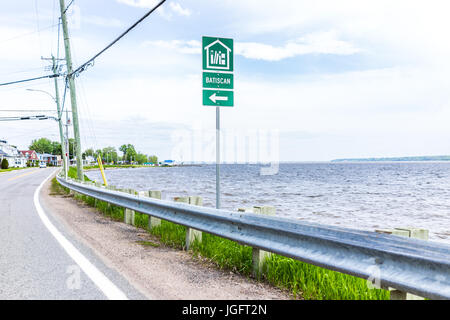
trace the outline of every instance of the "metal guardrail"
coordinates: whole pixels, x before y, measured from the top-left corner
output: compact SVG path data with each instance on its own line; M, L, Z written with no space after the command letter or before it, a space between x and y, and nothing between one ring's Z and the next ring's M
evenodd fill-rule
M446 244L371 232L305 222L292 219L208 208L132 195L123 192L109 190L103 187L97 187L71 180L66 180L58 176L57 179L61 185L79 193L122 207L165 220L209 233L257 248L289 257L311 264L366 279L373 279L383 288L389 287L432 299L450 299L450 246Z

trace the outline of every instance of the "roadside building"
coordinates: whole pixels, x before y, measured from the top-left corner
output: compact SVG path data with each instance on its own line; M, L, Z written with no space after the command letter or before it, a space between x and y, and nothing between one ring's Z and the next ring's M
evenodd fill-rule
M86 165L96 165L97 163L97 159L92 156L87 156L86 156L84 161L83 159L83 164Z
M173 160L165 160L162 162L160 162L160 165L163 166L173 166L175 165L175 161Z
M19 152L27 159L27 163L29 161L33 166L38 164L39 162L39 158L37 152L33 150L23 150Z
M53 166L61 166L62 164L62 160L60 155L55 155L49 154L43 153L45 154L38 154L38 157L40 162L44 162L48 165Z
M11 145L10 146L6 140L0 140L0 160L1 162L4 158L8 161L9 167L26 167L27 158L20 152L19 151L16 146Z

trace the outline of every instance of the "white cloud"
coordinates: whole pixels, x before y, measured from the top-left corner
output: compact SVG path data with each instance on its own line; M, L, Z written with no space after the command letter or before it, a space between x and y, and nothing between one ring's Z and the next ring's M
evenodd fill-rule
M162 6L158 8L158 13L163 17L168 20L172 19L174 13L181 16L191 16L191 10L184 8L177 2L169 2L168 6L163 4ZM161 1L153 0L115 0L118 2L127 5L135 7L144 8L152 8L157 5Z
M289 41L284 46L274 46L269 44L253 42L236 42L235 47L235 54L244 56L244 58L271 61L277 61L301 55L312 54L324 54L349 55L361 52L361 50L348 42L338 39L335 32L321 32L319 33L309 34L299 38ZM144 44L151 45L166 49L174 50L181 53L192 54L201 54L201 45L200 41L193 40L189 41L177 40L165 41L161 40L159 41L148 41Z
M160 40L156 41L145 41L142 46L154 46L165 49L169 49L176 52L186 54L201 54L201 45L200 41L194 40L187 41L181 40L173 40L167 41Z
M117 2L131 6L135 7L146 8L151 8L155 6L156 4L160 2L161 1L155 0L116 0Z
M450 52L450 42L441 40L447 38L450 27L450 21L447 16L450 9L450 2L443 0L431 0L426 2L419 0L398 0L394 1L386 0L373 1L345 0L337 1L333 0L301 1L279 0L275 6L270 0L249 0L245 1L233 1L234 11L236 15L229 27L236 33L242 34L245 29L246 36L251 38L262 35L266 37L294 38L295 34L306 31L312 33L328 30L333 30L359 48L370 50L373 55L393 58L397 61L405 60L409 63L448 64L448 56Z
M191 11L188 9L184 8L183 9L179 3L171 2L170 3L170 7L172 10L180 15L185 16L189 16L191 15Z
M83 16L82 18L83 22L103 27L123 27L124 23L118 19L107 17L109 18L105 18L98 16Z
M261 43L249 42L236 42L236 53L250 59L255 59L271 61L277 61L299 55L314 54L325 54L348 55L354 54L360 52L361 50L350 43L345 41L339 40L334 32L321 32L319 33L309 34L303 37L287 42L284 46L278 47Z

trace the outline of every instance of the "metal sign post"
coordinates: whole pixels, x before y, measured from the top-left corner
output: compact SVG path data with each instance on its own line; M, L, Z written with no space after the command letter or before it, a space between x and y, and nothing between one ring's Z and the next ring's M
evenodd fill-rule
M220 107L216 107L216 208L220 210Z
M203 37L202 39L203 87L202 101L205 106L216 106L216 208L219 209L221 204L220 199L220 107L234 107L234 74L233 39L210 37Z

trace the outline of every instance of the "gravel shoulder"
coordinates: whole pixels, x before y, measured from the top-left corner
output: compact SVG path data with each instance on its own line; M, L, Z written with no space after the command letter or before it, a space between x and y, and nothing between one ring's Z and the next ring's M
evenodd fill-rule
M53 217L64 226L73 237L88 247L109 267L117 271L148 299L173 300L187 299L192 300L283 300L292 298L288 293L265 283L258 282L252 279L226 271L220 270L209 264L195 259L187 252L174 249L163 245L154 237L145 231L105 217L95 210L77 201L71 197L50 195L50 179L44 186L40 195L40 199ZM144 246L138 243L142 241L150 242L156 244Z

